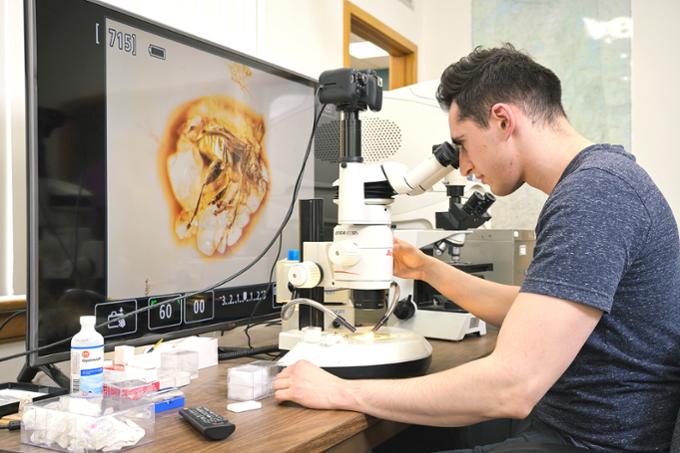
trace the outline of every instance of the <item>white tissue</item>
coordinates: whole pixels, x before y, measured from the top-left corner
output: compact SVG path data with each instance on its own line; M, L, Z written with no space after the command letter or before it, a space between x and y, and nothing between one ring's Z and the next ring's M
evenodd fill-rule
M49 446L57 445L62 449L72 452L83 452L88 450L107 451L117 450L137 444L145 435L145 430L130 419L120 419L112 413L111 407L101 413L101 399L88 399L64 397L58 401L42 406L31 406L27 407L22 417L23 429L31 432L30 440L33 444Z

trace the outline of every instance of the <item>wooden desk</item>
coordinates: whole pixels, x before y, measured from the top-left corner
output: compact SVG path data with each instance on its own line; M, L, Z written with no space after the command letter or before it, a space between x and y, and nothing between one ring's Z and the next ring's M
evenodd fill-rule
M132 450L136 452L186 452L231 451L243 453L252 451L273 452L315 452L319 451L348 452L365 451L379 444L406 428L405 424L382 420L359 413L348 411L324 411L307 409L293 404L277 405L272 397L265 399L261 410L236 414L226 411L227 371L230 366L250 361L253 359L238 359L200 370L200 376L184 389L187 406L206 406L218 413L226 416L236 427L236 431L226 440L219 442L206 441L178 416L175 411L160 414L156 419L154 442ZM433 360L429 372L436 372L471 361L489 354L494 349L497 331L493 330L483 337L473 337L460 342L431 341L433 348ZM48 450L21 445L19 431L9 432L2 430L0 434L0 449L21 452L37 452L44 453Z

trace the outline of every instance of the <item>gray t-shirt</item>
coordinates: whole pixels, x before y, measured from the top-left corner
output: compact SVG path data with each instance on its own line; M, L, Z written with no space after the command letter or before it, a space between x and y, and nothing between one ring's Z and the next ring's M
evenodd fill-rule
M602 318L570 366L533 410L533 416L571 438L575 444L598 451L668 451L675 419L680 407L680 248L677 225L667 201L648 175L621 146L593 145L580 152L568 166L542 209L536 229L537 238L534 257L521 291L547 295L595 307L603 311Z

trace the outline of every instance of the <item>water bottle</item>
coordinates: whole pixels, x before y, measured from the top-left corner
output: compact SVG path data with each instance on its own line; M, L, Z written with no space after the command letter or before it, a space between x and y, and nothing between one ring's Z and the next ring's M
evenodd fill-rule
M103 386L104 338L95 330L96 316L80 316L81 330L71 339L71 393L80 396L102 396Z

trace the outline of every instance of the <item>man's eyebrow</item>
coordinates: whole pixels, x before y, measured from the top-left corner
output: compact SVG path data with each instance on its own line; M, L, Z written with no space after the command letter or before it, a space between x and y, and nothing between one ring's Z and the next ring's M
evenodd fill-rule
M464 138L464 136L460 136L454 137L452 135L451 139L453 143L459 146L462 146Z

